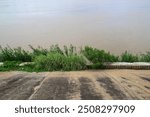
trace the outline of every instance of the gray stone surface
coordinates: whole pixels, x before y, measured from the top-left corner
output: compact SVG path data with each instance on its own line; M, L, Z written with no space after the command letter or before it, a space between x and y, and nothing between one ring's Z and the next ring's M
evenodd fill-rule
M96 71L88 71L66 72L48 72L38 73L16 72L0 72L0 99L3 100L67 100L74 99L81 100L79 99L86 100L91 100L114 99L150 99L150 70L100 70Z

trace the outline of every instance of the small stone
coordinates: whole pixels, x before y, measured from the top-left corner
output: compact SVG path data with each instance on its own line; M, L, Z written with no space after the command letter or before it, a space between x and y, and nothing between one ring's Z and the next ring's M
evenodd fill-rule
M0 62L0 66L3 66L4 63L2 62Z

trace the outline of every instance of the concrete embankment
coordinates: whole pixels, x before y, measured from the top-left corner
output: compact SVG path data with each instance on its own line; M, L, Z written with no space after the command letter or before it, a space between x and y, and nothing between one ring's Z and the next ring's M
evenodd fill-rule
M3 100L8 100L6 99L15 100L58 100L56 99L67 100L73 99L82 100L91 100L114 99L150 99L150 70L99 70L97 71L88 71L66 72L46 72L38 73L16 72L0 72L0 99Z
M135 62L131 63L125 62L115 62L113 63L105 63L104 65L106 69L137 69L150 70L150 63L148 62Z

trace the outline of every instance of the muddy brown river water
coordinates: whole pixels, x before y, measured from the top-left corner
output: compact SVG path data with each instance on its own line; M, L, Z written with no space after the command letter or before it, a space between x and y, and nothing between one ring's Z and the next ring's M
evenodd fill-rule
M150 0L0 0L0 45L5 46L8 44L12 47L21 46L27 49L29 44L34 46L41 45L39 46L47 47L52 44L67 45L72 44L76 46L81 46L86 45L93 46L98 48L107 50L111 52L119 54L127 50L138 53L143 52L150 50L150 12Z

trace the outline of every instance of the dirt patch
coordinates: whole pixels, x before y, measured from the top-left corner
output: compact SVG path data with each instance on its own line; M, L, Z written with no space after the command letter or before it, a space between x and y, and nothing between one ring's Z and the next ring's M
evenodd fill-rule
M140 78L146 81L150 82L150 78L142 77Z
M94 87L91 80L87 78L83 77L81 78L79 78L80 84L82 85L80 85L81 99L84 100L101 100L104 98L99 94L98 94L94 91Z
M114 99L127 99L126 95L119 89L117 89L119 88L115 86L115 85L110 78L106 77L104 78L97 78L97 80L104 89L106 89L106 92L110 94L113 98Z

